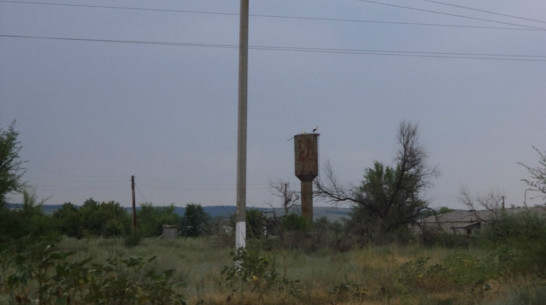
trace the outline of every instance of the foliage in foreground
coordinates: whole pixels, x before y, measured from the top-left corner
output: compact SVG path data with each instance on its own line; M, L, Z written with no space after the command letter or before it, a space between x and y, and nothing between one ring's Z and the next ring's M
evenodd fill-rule
M223 284L231 290L231 296L235 295L239 297L242 303L244 302L245 296L250 293L257 294L258 298L263 305L264 303L264 297L273 295L290 296L295 296L299 293L298 280L289 280L285 274L281 277L280 273L276 270L275 260L269 257L263 255L255 249L248 249L240 248L231 253L233 260L233 264L224 267L222 271L223 280Z
M488 227L483 232L480 237L482 246L488 246L498 249L503 249L508 252L514 252L512 259L520 272L535 274L546 279L546 211L543 211L541 216L536 210L525 210L519 214L513 215L502 215L501 219Z
M212 239L180 239L168 242L155 239L144 239L138 247L124 248L122 239L104 239L80 240L67 238L55 246L33 246L20 253L6 252L0 257L0 304L48 304L184 304L184 299L189 304L213 305L226 304L389 304L426 305L446 304L457 305L511 305L522 304L539 305L546 290L546 281L537 276L533 269L522 268L514 249L506 248L496 250L431 247L408 245L371 246L344 252L324 249L311 251L300 249L265 249L255 242L250 242L247 250L228 254L231 247L219 249ZM183 271L174 273L174 267ZM530 300L522 303L515 300Z
M142 304L158 305L169 304L185 304L184 297L175 290L181 284L173 282L172 277L174 270L167 270L160 272L156 272L153 267L155 257L145 259L138 257L130 257L126 258L115 256L110 258L103 264L94 262L91 258L80 260L71 260L70 257L76 253L59 251L50 245L37 244L22 252L14 254L8 251L1 253L1 266L0 289L3 295L8 292L10 304L39 304L43 305L86 304L99 304L104 305L117 304L121 305Z

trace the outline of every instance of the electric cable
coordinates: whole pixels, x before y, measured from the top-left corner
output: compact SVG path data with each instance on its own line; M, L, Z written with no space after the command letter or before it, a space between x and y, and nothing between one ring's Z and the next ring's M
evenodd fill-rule
M464 6L452 4L434 0L422 0L422 1L443 5L448 6L465 9L479 12L484 13L496 15L528 21L544 23L546 24L546 21L524 17L507 14L480 9Z
M423 12L438 14L468 19L471 20L483 21L488 22L507 25L522 27L529 28L533 29L546 30L546 28L537 27L533 26L518 24L509 22L505 22L494 20L482 18L468 16L456 14L437 11L406 6L389 3L385 3L377 1L371 0L357 0L363 2L386 6L418 11Z
M475 53L437 52L415 51L405 51L353 49L318 48L304 47L265 46L249 46L249 49L257 50L278 51L293 52L316 53L343 54L366 55L396 56L413 57L438 58L469 59L488 60L521 61L546 62L546 55L507 54ZM134 40L100 39L84 38L22 35L0 34L0 37L9 38L32 39L91 42L149 45L174 46L183 47L197 47L216 48L237 49L239 45L223 44L201 43L148 41Z
M341 22L352 23L371 23L380 24L403 25L434 27L446 27L459 28L480 29L503 30L537 31L546 31L546 29L538 28L530 28L523 25L518 25L518 27L500 27L490 26L468 25L429 23L393 21L370 20L360 19L337 18L319 17L291 16L259 14L250 14L251 17L286 19L304 20L313 21ZM34 5L57 6L72 7L89 8L110 9L123 10L144 11L177 13L200 14L238 16L240 15L238 13L205 11L187 10L163 9L114 6L96 5L78 4L42 2L5 0L0 0L0 3L25 4Z

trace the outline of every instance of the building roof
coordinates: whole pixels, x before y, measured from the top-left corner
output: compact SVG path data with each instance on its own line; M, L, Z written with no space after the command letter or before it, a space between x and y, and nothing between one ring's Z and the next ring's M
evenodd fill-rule
M435 223L468 223L468 224L485 221L484 222L492 221L499 218L501 216L501 212L507 213L509 215L517 214L526 211L530 211L538 213L540 215L545 215L546 211L545 207L539 206L538 207L524 208L509 208L502 210L457 210L450 212L437 215L430 216L421 220L420 223L426 223L430 224Z

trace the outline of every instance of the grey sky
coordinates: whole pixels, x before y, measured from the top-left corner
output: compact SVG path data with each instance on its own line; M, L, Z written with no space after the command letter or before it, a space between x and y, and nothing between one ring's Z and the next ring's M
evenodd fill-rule
M296 190L300 185L293 173L293 143L286 140L317 125L321 134L319 144L321 166L329 160L340 181L357 184L375 159L391 165L396 151L396 131L401 120L419 123L421 140L430 155L429 164L438 166L442 173L427 194L434 206L460 207L457 197L461 185L481 194L496 190L505 194L509 204L522 205L526 172L517 162L535 165L538 157L531 146L546 150L546 17L546 2L541 0L519 1L497 0L441 2L526 18L514 18L425 1L391 0L378 2L415 8L411 9L355 0L250 0L250 29L248 143L248 205L281 204L271 193L270 182L287 179ZM136 176L138 202L150 201L156 205L197 203L234 205L236 174L237 75L238 45L238 0L148 1L58 1L47 2L67 5L43 5L0 0L0 124L4 129L14 119L23 146L22 157L27 160L25 180L37 187L38 195L52 204L70 202L80 205L87 198L130 204L130 175Z

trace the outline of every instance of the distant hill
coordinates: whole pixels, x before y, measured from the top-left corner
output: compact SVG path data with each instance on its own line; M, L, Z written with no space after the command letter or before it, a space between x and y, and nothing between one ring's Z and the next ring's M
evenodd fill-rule
M313 207L314 220L325 216L330 221L339 221L343 218L349 218L351 210L347 208L325 207ZM204 211L212 217L228 217L236 213L236 206L203 206ZM48 205L42 205L42 210L47 214L51 214L58 209L62 207L62 205ZM256 209L263 212L272 212L274 211L277 216L281 216L283 212L281 208L276 208L273 210L270 208L261 208L247 207L247 209ZM174 211L177 215L184 216L185 211L185 207L175 207ZM23 204L13 204L9 203L5 206L10 209L21 209ZM130 213L131 209L129 206L124 208Z
M343 218L349 218L351 209L347 208L325 207L313 207L313 218L318 219L322 217L326 217L330 221L339 221ZM236 213L236 206L203 206L204 211L212 217L223 217L227 218ZM251 209L255 209L265 213L270 213L274 212L276 216L281 216L283 214L283 210L281 208L277 208L273 209L269 208L247 207L247 210ZM175 213L183 217L185 212L185 207L175 207ZM131 208L126 208L129 210Z
M42 211L46 214L51 214L58 209L59 209L63 206L61 205L42 205ZM8 209L19 210L17 209L22 209L23 205L24 204L19 204L7 203L6 206Z

